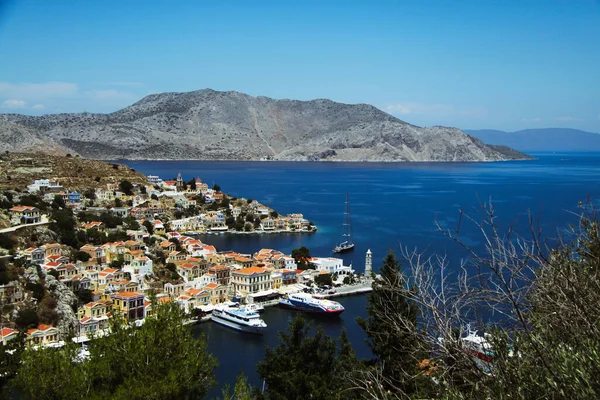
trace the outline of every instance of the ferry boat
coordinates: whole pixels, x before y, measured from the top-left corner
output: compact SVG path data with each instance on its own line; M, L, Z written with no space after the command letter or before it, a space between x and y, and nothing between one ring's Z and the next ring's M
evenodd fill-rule
M248 310L243 308L224 308L216 308L212 311L211 318L214 321L225 326L245 332L261 334L268 325L262 320L257 312Z
M279 305L301 311L316 313L331 314L341 314L345 309L340 303L322 298L317 298L307 293L298 293L294 294L290 294L285 296L279 300Z

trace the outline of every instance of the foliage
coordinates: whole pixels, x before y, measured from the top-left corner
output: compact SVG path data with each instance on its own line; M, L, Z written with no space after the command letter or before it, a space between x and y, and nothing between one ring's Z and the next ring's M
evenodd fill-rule
M129 325L118 319L111 320L111 335L89 342L90 357L76 363L78 348L69 341L63 349L25 350L14 383L15 387L26 397L32 399L166 399L202 399L214 382L213 371L217 363L208 352L204 338L196 339L187 327L183 326L184 314L174 302L155 306L155 313L139 328Z
M38 302L41 301L44 296L45 292L44 286L42 284L38 283L29 282L26 286L26 289L32 292L32 295ZM50 270L49 274L53 272L57 274L58 276L58 273L54 270Z
M122 180L119 184L119 189L128 196L134 195L133 194L133 185L130 181L126 180Z
M389 389L402 390L405 394L414 392L412 377L416 376L416 366L425 356L423 345L416 334L417 326L418 306L409 299L410 292L406 287L405 279L402 273L400 264L396 259L394 253L390 250L387 255L380 270L381 277L373 281L373 289L368 298L367 311L369 315L367 319L357 319L359 326L364 330L368 337L367 343L376 357L376 361L380 365L385 384Z
M54 222L50 225L50 229L57 233L61 239L61 243L77 248L80 246L75 230L76 226L76 221L71 209L67 208L52 211L51 217Z
M333 284L331 275L329 274L320 274L314 277L316 278L314 279L315 283L316 284L320 286L325 285L331 285Z
M89 254L89 253L82 251L76 251L74 255L75 256L75 260L85 262L89 261L91 257Z
M214 191L219 192L221 191L221 187L217 184L214 184L212 188Z
M144 220L142 224L146 229L149 234L152 235L153 235L154 231L154 227L151 221L147 220Z
M136 219L133 216L129 215L128 216L123 219L123 220L127 225L128 229L134 230L138 230L140 229L140 225Z
M11 340L4 346L0 341L0 398L10 398L9 383L15 376L20 364L22 353L25 347L25 332L20 332L17 337Z
M311 258L310 251L307 247L303 246L297 249L293 249L291 255L294 259L298 267L298 269L303 270L310 269L314 269L309 262L310 258Z
M100 214L99 219L100 222L103 222L106 227L111 229L123 224L123 219L116 214L113 213L108 211L105 211Z
M54 209L65 208L66 205L64 199L62 195L60 195L58 194L54 196L53 201L50 206Z
M34 309L21 309L18 313L15 323L19 330L25 330L29 328L35 327L39 325L39 317L37 313Z
M14 265L12 265L5 259L0 259L0 285L4 285L10 283L8 282L14 281L18 279L18 273Z
M279 332L280 342L274 349L267 348L264 360L258 363L257 370L261 378L265 381L267 388L265 395L266 399L335 399L348 398L348 382L345 374L349 371L356 369L358 363L345 334L343 335L339 348L336 341L323 333L322 328L318 328L314 334L310 335L310 326L300 317L296 317L289 325L287 331Z
M9 250L13 248L16 242L15 241L12 237L7 234L3 233L0 233L0 248L3 248Z
M253 394L253 390L252 386L248 382L247 377L241 372L238 376L232 393L230 393L230 388L228 384L223 387L222 392L222 400L253 400L257 398Z
M92 292L93 294L92 290L80 288L80 289L75 290L74 292L78 299L79 304L86 304L92 301L93 297Z

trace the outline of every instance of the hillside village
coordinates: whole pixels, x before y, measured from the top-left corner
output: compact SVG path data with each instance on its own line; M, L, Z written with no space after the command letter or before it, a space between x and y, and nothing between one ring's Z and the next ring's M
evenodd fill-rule
M194 237L194 233L221 233L314 232L317 228L300 214L281 216L274 210L252 199L235 199L223 193L217 185L211 188L197 178L185 183L180 174L177 179L164 181L156 176L148 176L145 184L135 185L128 181L110 183L81 192L63 187L56 179L38 179L28 186L27 191L5 191L0 194L0 213L4 213L11 226L0 230L0 261L1 339L4 344L24 330L30 343L48 345L59 343L70 336L85 342L90 336L106 333L110 316L121 316L130 322L141 321L152 312L152 302L176 302L189 313L191 319L201 316L217 304L234 300L243 303L263 302L275 299L285 293L298 291L314 282L331 282L331 278L348 283L354 280L353 270L336 258L294 257L272 249L263 249L253 254L242 254L232 251L222 251Z

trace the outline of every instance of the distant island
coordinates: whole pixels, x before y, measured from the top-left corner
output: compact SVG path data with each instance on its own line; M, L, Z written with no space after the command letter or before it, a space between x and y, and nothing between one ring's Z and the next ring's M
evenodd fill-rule
M400 120L370 105L364 104L343 104L324 99L308 101L278 100L265 97L255 97L233 91L223 92L206 89L184 93L165 93L149 95L129 107L109 114L96 114L84 113L29 116L14 114L0 114L0 151L46 151L99 159L171 159L238 160L331 161L433 161L456 162L499 161L532 158L527 155L503 146L490 146L458 129L438 126L422 128Z
M465 130L466 133L479 139L486 143L504 145L519 151L554 151L600 151L600 134L573 129L563 128L544 128L540 129L530 129L513 132L508 132L497 130Z

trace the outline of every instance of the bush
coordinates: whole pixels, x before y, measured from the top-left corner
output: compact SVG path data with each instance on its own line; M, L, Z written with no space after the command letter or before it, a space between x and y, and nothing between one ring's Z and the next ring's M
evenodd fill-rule
M19 311L15 323L19 330L25 330L33 327L37 327L39 324L39 317L35 310L31 309L25 309Z

